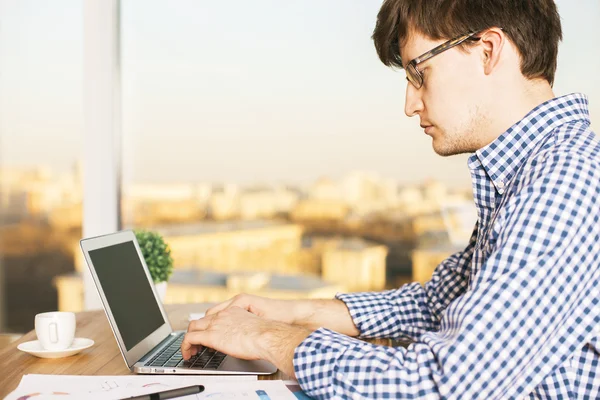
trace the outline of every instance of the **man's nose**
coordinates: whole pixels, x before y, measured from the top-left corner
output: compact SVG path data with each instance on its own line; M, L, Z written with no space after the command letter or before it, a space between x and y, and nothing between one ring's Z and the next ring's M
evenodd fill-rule
M424 106L421 97L421 90L417 89L411 82L407 82L406 96L405 103L405 114L409 117L416 115L423 110Z

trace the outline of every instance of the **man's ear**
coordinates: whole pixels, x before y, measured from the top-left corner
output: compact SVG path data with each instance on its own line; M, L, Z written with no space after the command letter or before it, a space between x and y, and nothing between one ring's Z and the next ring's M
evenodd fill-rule
M502 53L503 48L507 39L505 34L500 28L494 27L483 32L480 38L481 46L483 50L482 57L484 72L487 75L491 74L498 64Z

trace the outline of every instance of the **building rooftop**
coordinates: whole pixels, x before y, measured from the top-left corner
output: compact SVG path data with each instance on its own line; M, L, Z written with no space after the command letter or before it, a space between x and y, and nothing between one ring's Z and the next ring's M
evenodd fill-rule
M200 234L206 234L224 232L229 232L245 230L253 230L288 225L287 222L272 220L255 220L251 221L215 221L161 226L152 227L148 229L157 231L161 234L169 237L186 236Z
M336 248L340 250L355 251L361 251L366 249L372 247L378 246L378 244L359 238L346 238L341 240Z
M371 247L379 246L379 244L357 237L341 237L335 236L331 237L323 236L303 236L301 245L305 250L323 242L331 243L334 248L339 250L356 251L361 251Z
M227 283L227 279L228 275L249 274L245 271L235 272L219 272L195 269L176 269L168 282L180 285L209 286L219 286L226 287ZM285 290L308 291L331 286L332 284L317 277L302 275L293 275L271 274L268 284L263 288L274 290Z

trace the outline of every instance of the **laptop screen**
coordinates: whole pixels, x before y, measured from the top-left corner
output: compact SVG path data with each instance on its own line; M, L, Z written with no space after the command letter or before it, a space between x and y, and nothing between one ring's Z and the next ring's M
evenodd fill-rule
M125 346L128 351L165 323L158 305L133 242L129 241L115 245L89 251L89 256L92 262L111 311L122 337Z

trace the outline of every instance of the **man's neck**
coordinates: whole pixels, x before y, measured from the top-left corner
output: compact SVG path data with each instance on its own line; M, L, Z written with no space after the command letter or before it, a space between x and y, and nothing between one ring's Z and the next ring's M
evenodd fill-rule
M516 123L522 119L533 109L539 105L555 97L551 87L545 79L527 80L520 90L505 93L504 97L500 100L502 104L501 110L493 120L495 122L489 127L490 136L486 145L492 142Z

